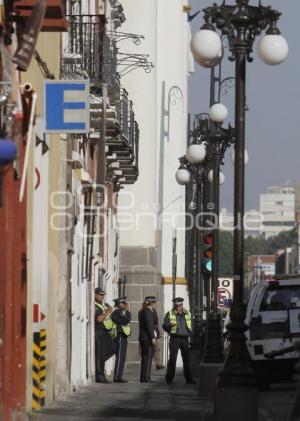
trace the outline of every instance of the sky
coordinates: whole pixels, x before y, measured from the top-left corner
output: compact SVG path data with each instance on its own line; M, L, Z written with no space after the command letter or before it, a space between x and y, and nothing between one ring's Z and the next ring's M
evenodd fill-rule
M254 47L253 62L247 64L247 103L249 110L246 115L246 145L249 155L249 161L246 168L246 176L245 205L246 209L258 209L259 203L259 194L264 192L268 186L281 185L293 185L300 181L300 136L299 132L300 124L300 43L299 30L300 0L263 0L264 7L269 5L283 13L279 22L279 28L289 44L289 56L285 62L277 66L268 66L261 62L256 53L256 43ZM193 114L207 111L209 106L209 84L210 72L195 63L195 73L189 77L189 112ZM227 155L223 169L226 178L225 182L221 187L221 206L233 210L233 168L229 160L230 151ZM231 89L221 100L229 110L228 120L234 127L234 89ZM222 0L189 0L192 9L191 14L203 8L216 2L221 5ZM228 60L228 50L223 59L223 78L234 75L234 64ZM202 12L192 21L192 32L198 31L203 22L203 16ZM250 1L249 4L257 5L258 1ZM231 0L227 4L235 3Z

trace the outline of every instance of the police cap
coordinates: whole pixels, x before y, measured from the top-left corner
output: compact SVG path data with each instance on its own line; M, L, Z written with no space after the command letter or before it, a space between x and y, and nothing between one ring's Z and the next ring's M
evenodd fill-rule
M115 305L122 304L126 304L128 303L127 298L126 296L122 297L112 300L115 302Z
M95 294L104 295L106 295L105 291L101 288L100 287L96 287L98 288L95 288Z
M144 300L145 303L156 303L156 297L154 296L146 296Z
M177 297L172 300L175 306L178 305L179 305L183 304L184 300L184 299L180 297Z

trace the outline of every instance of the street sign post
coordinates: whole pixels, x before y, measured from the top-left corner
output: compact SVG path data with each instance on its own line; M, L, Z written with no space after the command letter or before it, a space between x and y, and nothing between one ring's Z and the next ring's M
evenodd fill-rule
M90 128L89 95L89 80L46 80L44 86L44 103L45 125L45 133L88 133Z

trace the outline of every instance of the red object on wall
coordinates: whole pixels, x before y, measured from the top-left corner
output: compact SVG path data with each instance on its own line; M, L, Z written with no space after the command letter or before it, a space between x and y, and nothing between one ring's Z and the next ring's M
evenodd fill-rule
M38 304L33 304L33 323L38 323L46 318L46 315L42 312L40 312Z
M39 321L39 306L38 304L34 304L33 307L33 321L34 323L38 323Z
M0 419L7 421L14 420L20 420L25 411L26 385L26 292L27 288L26 281L26 205L25 200L19 204L19 195L20 181L16 179L13 164L0 167L0 282L0 337L1 341L0 348ZM23 165L24 145L21 141L19 147L20 169Z
M49 32L56 31L54 32L63 31L67 31L68 25L65 15L64 5L62 0L48 0L47 3L48 3L45 18L42 26L41 31ZM36 0L14 0L14 11L18 17L23 18L29 17L31 15L32 9L36 4Z

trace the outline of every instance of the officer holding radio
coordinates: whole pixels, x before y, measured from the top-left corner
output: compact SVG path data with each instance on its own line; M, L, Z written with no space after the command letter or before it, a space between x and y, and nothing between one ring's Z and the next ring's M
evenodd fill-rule
M108 359L112 357L114 353L114 343L112 335L113 323L112 318L111 320L112 307L104 302L104 298L106 294L100 287L95 288L95 358L96 378L96 382L101 383L111 383L106 379L105 372L105 363Z
M111 317L114 324L113 328L115 332L114 336L116 360L115 362L114 379L114 383L128 383L123 377L123 373L125 365L127 351L128 341L128 337L130 336L131 332L130 324L131 320L131 314L128 307L127 297L123 297L114 300L115 304L115 309L113 312Z

